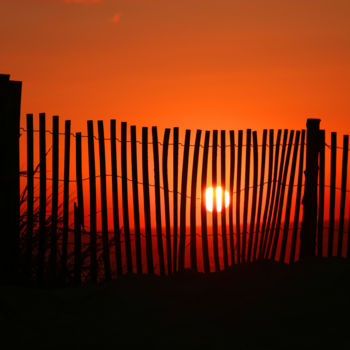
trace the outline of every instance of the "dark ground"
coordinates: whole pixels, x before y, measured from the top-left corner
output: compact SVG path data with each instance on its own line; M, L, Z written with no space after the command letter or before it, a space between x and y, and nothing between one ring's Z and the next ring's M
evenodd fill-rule
M2 344L9 342L11 349L36 345L46 349L61 348L63 344L76 349L85 348L89 344L95 344L97 349L114 348L127 349L133 347L156 349L268 349L272 348L285 349L350 349L350 261L335 258L331 260L312 260L289 265L285 265L269 262L235 266L226 271L205 275L188 271L171 277L143 276L127 276L103 286L94 286L49 290L13 287L0 287L0 336Z

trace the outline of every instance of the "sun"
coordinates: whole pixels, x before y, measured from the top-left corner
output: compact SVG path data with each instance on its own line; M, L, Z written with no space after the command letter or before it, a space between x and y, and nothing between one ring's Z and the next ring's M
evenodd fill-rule
M206 189L205 196L206 210L212 212L213 210L214 198L214 194L213 187L210 187ZM216 188L216 204L217 212L221 212L222 208L222 200L223 192L222 187L218 186ZM225 194L225 208L229 207L230 199L229 192L225 190L224 192Z

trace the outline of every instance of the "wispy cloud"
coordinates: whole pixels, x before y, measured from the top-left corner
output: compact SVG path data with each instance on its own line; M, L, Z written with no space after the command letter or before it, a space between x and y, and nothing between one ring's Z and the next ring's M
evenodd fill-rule
M65 3L80 3L84 4L95 3L99 3L103 1L101 0L64 0Z
M114 23L118 23L120 20L121 15L120 13L116 13L116 15L115 13L111 19L112 22Z

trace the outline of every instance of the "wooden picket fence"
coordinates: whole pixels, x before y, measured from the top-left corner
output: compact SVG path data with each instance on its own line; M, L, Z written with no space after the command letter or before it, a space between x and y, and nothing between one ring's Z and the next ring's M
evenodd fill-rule
M78 284L89 281L109 280L124 273L157 273L164 275L190 268L197 271L219 271L234 264L251 262L260 259L270 259L288 263L299 259L302 230L302 200L306 192L304 174L307 164L306 149L311 141L316 152L317 195L312 199L317 209L317 229L311 242L312 250L319 256L347 256L350 242L347 238L350 226L347 201L348 135L343 136L341 188L336 187L337 134L332 132L330 146L326 143L325 130L320 130L306 145L306 130L263 130L260 139L257 131L196 130L193 144L190 130L186 130L182 143L179 128L165 129L161 140L157 127L151 127L151 138L147 127L142 127L141 141L137 137L137 128L131 124L128 135L128 124L122 121L118 137L116 120L110 121L108 138L106 137L104 121L97 121L97 137L93 121L87 121L87 136L80 132L72 133L70 120L65 121L63 134L59 130L59 116L52 117L52 129L48 131L46 114L39 114L39 128L35 130L33 116L29 113L26 117L26 128L20 131L26 138L26 168L21 182L25 192L21 214L23 219L21 254L24 274L41 283L48 281L69 281ZM215 196L212 213L207 210L204 192L211 186L215 191L218 185L229 192L230 202L226 209L224 195L221 199L222 212L217 211ZM60 171L61 137L64 145L63 160L63 177ZM75 147L75 175L72 174L72 147ZM324 155L329 148L331 155L329 169ZM336 210L338 199L336 192L340 193L340 209ZM37 167L34 159L37 148L39 152ZM63 200L58 186L63 182ZM325 181L330 168L330 184ZM96 148L100 164L96 166ZM46 145L48 139L52 144L50 150ZM48 160L52 171L48 177ZM38 147L34 143L38 132ZM82 161L87 153L87 165ZM89 188L84 190L85 181ZM324 215L327 208L329 216Z

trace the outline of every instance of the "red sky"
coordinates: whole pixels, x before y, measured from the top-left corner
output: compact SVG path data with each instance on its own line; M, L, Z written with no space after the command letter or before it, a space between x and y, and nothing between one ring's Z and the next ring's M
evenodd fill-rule
M304 128L307 116L322 118L322 128L350 134L349 80L350 76L350 2L346 0L295 0L291 1L271 0L166 0L0 0L0 11L2 19L0 23L1 43L0 67L2 73L10 73L12 78L24 81L22 112L58 114L65 119L72 119L73 130L86 132L86 119L108 119L112 116L133 124L150 126L213 129L265 128Z

